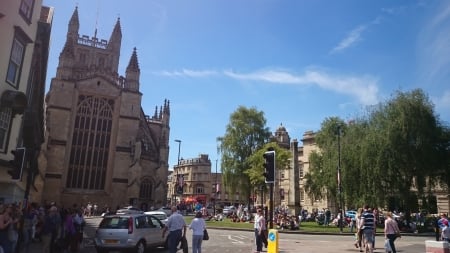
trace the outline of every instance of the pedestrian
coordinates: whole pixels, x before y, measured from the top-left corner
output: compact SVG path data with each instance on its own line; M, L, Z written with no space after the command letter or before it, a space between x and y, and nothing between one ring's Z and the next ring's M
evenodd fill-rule
M354 244L356 248L357 248L361 249L358 251L363 252L362 247L362 243L363 233L362 224L361 218L363 210L362 208L359 208L355 216L355 224L356 228L355 239L356 239Z
M265 221L264 217L262 213L262 209L257 209L257 213L255 217L254 227L255 235L256 250L255 253L259 253L262 251L263 243L263 239L265 227Z
M184 219L182 215L178 213L177 208L176 206L172 206L171 210L172 214L170 215L166 224L163 229L162 233L162 237L164 238L167 231L169 231L168 239L168 243L169 253L176 253L178 244L185 235L186 233L186 224Z
M56 206L51 206L43 218L43 225L41 233L42 245L42 252L45 253L50 253L52 250L55 238L57 237L59 231L58 231L61 223L60 222L61 219Z
M30 250L30 246L32 242L33 238L34 229L33 228L37 223L38 219L38 215L37 204L33 202L28 207L24 208L23 216L22 235L22 243L23 253L28 253Z
M324 224L325 226L329 226L329 225L331 218L331 211L328 209L326 209L325 214L325 219Z
M22 214L16 204L12 204L14 205L9 205L7 209L11 218L14 222L10 224L8 228L8 238L11 244L11 252L15 253L17 248L19 236L19 222L21 218Z
M192 249L193 253L201 253L202 251L202 244L204 231L206 228L206 224L203 218L201 217L203 216L202 212L197 212L194 219L192 220L190 226L189 224L189 229L193 230L192 239Z
M441 213L440 217L441 217L437 222L438 229L439 231L439 235L440 233L444 227L443 222L446 221L448 222L448 219L446 214L445 213Z
M442 223L443 227L442 229L441 236L442 240L446 242L450 242L450 230L448 222L448 220L443 220Z
M3 204L0 204L0 247L2 247L4 253L13 253L12 250L13 245L11 241L9 239L8 233L9 229L14 223L14 221L11 216L11 212L12 212L11 208L10 208Z
M397 221L392 218L392 214L391 212L387 212L385 221L384 230L385 239L388 239L391 249L392 250L388 252L391 253L396 253L396 250L394 242L399 235L400 235L400 231L398 226Z
M361 223L363 231L364 240L365 248L365 252L373 253L373 249L375 224L375 218L373 214L369 209L368 205L366 205L365 204L363 213L361 217Z

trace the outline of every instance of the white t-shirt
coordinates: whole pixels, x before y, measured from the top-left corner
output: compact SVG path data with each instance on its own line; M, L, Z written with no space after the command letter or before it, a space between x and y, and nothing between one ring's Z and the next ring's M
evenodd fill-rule
M189 229L193 230L193 235L203 235L204 228L205 230L206 228L206 224L203 218L194 218L191 222L190 226L189 224Z

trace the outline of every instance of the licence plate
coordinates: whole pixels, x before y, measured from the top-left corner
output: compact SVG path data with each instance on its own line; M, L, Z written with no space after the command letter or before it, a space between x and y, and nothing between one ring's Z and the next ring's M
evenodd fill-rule
M115 244L119 243L119 240L111 239L105 239L104 242L104 244Z

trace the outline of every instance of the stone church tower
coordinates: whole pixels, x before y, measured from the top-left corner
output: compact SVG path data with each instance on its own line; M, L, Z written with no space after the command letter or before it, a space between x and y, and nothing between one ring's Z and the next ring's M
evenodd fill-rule
M47 129L45 154L46 162L45 182L42 199L47 202L53 202L68 207L74 204L84 205L89 202L102 208L107 206L115 210L117 206L132 205L144 209L165 205L167 193L168 159L169 149L168 145L169 135L170 106L167 99L160 108L156 107L153 117L145 114L141 106L142 93L140 91L140 72L136 49L134 49L126 69L125 77L118 75L122 34L119 18L108 41L97 39L96 34L91 38L79 35L79 26L78 9L76 8L69 22L65 46L60 55L56 76L51 80L51 86L46 98L46 125Z

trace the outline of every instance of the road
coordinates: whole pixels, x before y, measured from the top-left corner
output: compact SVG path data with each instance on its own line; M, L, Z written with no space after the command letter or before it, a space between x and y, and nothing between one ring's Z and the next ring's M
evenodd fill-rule
M278 233L279 243L279 253L292 253L296 252L307 253L321 253L360 252L354 247L353 243L354 237L341 235L316 235L297 233ZM203 252L208 253L236 253L241 252L246 253L250 253L254 252L254 237L253 232L249 231L217 229L207 229L211 239L207 241L203 241ZM433 237L411 236L404 236L396 241L397 252L412 253L425 253L425 241L434 239ZM95 227L99 224L100 218L86 218L87 224L85 231L85 243L84 247L80 253L95 253L95 249L93 243L93 238L95 234ZM376 241L376 253L380 253L385 252L383 246L384 240L382 236L377 236ZM169 251L162 249L155 249L150 252L166 253ZM189 246L191 246L190 238L192 233L188 230L187 235Z

